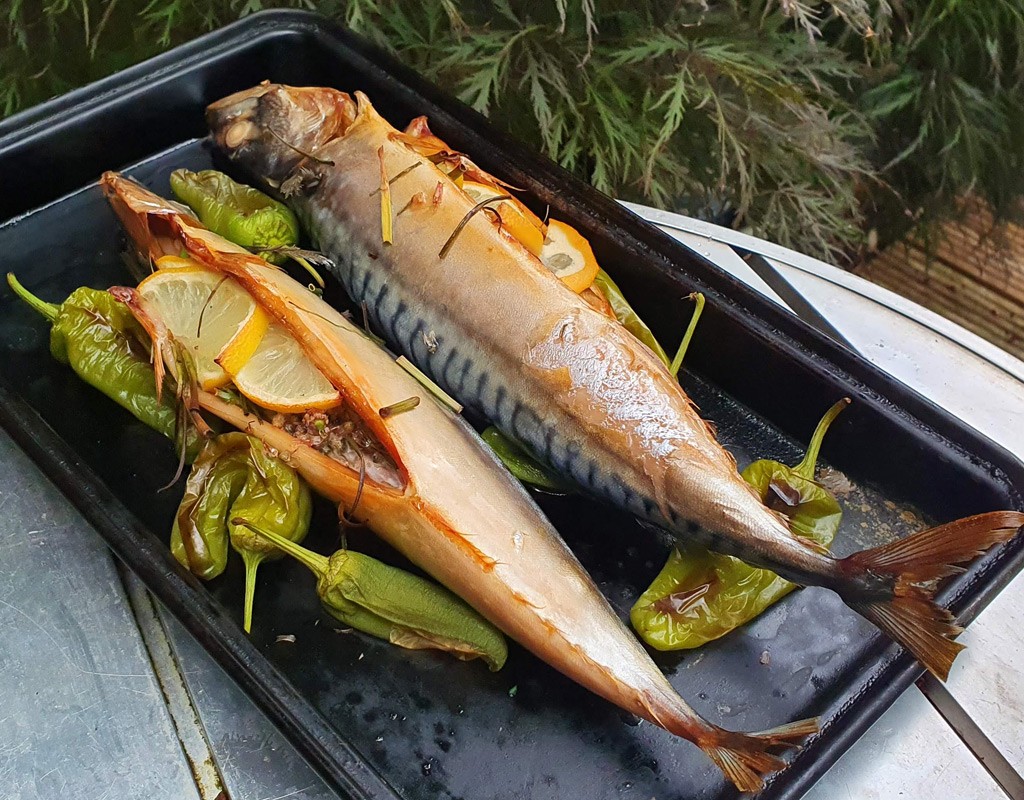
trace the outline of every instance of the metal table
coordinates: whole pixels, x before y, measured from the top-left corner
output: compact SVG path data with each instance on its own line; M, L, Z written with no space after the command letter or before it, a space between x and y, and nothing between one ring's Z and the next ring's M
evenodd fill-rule
M99 537L5 434L0 434L0 785L0 796L14 800L168 798L212 800L220 795L257 800L335 798L305 762L178 623L159 607L136 579L117 565ZM1014 657L1024 643L1024 578L1021 574L962 635L969 649L960 657L945 688L927 679L906 692L806 796L811 800L951 797L960 800L1024 799L1024 662ZM959 327L891 293L826 264L733 231L640 206L630 208L782 304L821 317L864 356L1024 458L1024 364Z

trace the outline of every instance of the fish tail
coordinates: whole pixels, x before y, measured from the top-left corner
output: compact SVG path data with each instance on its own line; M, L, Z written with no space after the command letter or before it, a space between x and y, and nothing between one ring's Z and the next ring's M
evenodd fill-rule
M797 749L804 739L819 730L818 719L812 718L791 723L772 729L754 733L743 733L714 728L697 743L741 792L754 792L763 788L765 776L784 767L786 762L771 750Z
M968 562L994 545L1010 540L1024 524L1024 512L1001 511L972 516L914 534L892 543L853 554L840 562L840 568L851 580L852 587L845 597L849 605L910 651L935 676L945 681L956 655L965 647L953 640L963 629L957 625L951 613L934 602L935 580L962 571L957 565ZM884 581L888 596L879 596L877 589L871 586Z

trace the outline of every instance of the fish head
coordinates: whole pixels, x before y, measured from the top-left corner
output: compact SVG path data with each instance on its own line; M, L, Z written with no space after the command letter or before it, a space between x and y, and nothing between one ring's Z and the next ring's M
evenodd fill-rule
M276 189L302 161L316 160L316 151L346 131L356 117L356 102L346 93L326 87L295 87L265 82L254 87L238 92L213 103L206 110L207 122L217 147L244 170L261 179L270 187Z

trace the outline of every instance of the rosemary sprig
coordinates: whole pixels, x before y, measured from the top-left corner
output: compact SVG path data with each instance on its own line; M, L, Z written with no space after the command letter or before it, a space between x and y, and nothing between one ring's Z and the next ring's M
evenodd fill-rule
M446 241L439 252L438 258L443 260L447 255L459 235L474 215L483 210L495 211L486 207L490 204L499 202L503 200L510 200L511 196L507 194L503 194L483 199L472 207L466 214Z
M382 144L377 151L380 168L380 198L381 232L382 240L385 245L393 245L393 210L391 198L390 185L387 174L384 153L384 148Z
M411 363L405 356L399 356L395 361L411 375L433 395L456 414L460 414L464 407L456 401L428 377Z

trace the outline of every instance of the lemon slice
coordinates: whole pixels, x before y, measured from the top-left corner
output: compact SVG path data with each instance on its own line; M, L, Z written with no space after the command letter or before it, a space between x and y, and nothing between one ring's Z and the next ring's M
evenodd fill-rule
M540 260L573 291L581 293L589 287L597 276L599 267L588 241L573 228L565 223L551 219L548 225L547 235L539 256Z
M172 255L165 255L155 260L155 265L160 269L191 268L201 268L198 262L186 256Z
M285 413L327 409L340 404L341 395L308 357L297 340L283 326L271 324L255 352L232 377L235 387L251 401L264 408Z
M226 351L233 363L244 363L257 348L269 325L269 318L248 293L232 279L197 266L161 268L139 284L138 290L160 320L193 357L200 385L205 389L217 388L229 382L230 376L215 360Z
M493 203L487 206L494 209L500 216L502 228L521 243L534 255L539 255L544 242L543 224L520 202L512 198ZM491 197L497 197L509 194L502 189L465 179L462 184L462 189L477 203Z

